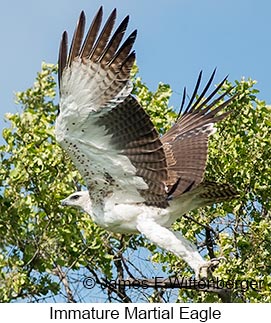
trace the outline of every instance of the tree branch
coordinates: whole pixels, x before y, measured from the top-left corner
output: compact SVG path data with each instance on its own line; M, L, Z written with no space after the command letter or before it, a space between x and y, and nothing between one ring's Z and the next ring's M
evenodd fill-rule
M69 283L67 279L67 275L66 274L59 265L56 265L56 267L53 271L54 274L58 276L60 280L63 284L67 295L68 302L71 303L76 303L76 300L74 299L72 291L69 285Z
M144 289L149 288L162 288L171 289L175 288L188 289L207 292L216 293L221 298L222 302L231 302L231 289L223 288L219 288L217 283L214 279L208 280L200 279L202 280L197 280L193 278L175 277L164 278L160 277L157 277L153 279L140 279L128 278L124 280L117 280L114 285L124 288L140 288L140 287Z

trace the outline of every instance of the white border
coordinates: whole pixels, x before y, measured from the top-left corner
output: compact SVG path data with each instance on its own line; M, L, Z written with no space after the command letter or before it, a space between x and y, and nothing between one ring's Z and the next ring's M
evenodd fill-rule
M136 321L158 322L167 321L177 322L179 321L186 322L191 321L196 323L201 322L234 322L253 321L264 322L270 318L270 304L223 304L217 303L207 304L203 303L191 304L182 304L184 303L172 304L168 303L154 304L137 303L131 304L94 303L74 304L55 303L45 304L30 304L14 303L12 304L0 304L1 322L18 322L22 323L51 322L87 322L91 321L100 322L113 322L118 320L131 322ZM107 315L108 319L97 318L97 314L99 317Z

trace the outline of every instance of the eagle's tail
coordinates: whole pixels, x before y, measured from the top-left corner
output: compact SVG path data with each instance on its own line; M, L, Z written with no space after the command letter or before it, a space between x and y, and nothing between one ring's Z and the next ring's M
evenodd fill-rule
M201 207L202 206L210 205L212 204L230 200L235 198L239 195L236 189L231 186L230 184L226 183L220 183L204 181L199 186L193 190L187 193L188 195L189 193L193 194L194 198L199 201Z
M230 200L238 197L238 191L229 184L225 183L221 183L209 182L205 181L201 183L195 188L189 191L176 198L173 197L170 203L172 217L172 221L175 220L182 215L188 212L198 208L203 207L217 203Z

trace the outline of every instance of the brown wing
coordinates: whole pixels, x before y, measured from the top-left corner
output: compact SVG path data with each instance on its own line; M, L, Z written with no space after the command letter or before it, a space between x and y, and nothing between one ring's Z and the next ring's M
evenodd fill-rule
M234 96L220 104L216 108L211 109L220 102L231 89L212 101L212 99L222 86L226 79L226 77L206 99L205 96L213 80L215 73L215 69L200 95L197 97L198 90L201 82L202 72L200 72L195 88L188 105L184 108L186 93L186 89L184 92L181 108L176 124L161 138L166 156L168 167L169 178L167 183L170 196L176 197L195 188L202 181L204 174L206 165L208 150L208 137L215 131L214 124L227 116L229 112L217 114L234 99Z
M110 143L114 148L119 150L123 155L128 157L136 169L136 175L142 177L148 185L149 190L141 190L141 194L145 199L147 205L162 207L166 207L168 204L165 184L167 180L167 165L164 150L158 134L149 117L134 97L128 96L125 101L113 109L107 114L100 118L96 123L100 126L105 126L107 131L107 135L112 135Z
M166 207L168 204L165 184L167 180L167 167L165 155L159 136L146 112L130 94L131 90L129 84L131 68L135 60L135 53L131 51L136 35L136 30L121 44L128 22L128 16L124 19L110 38L116 18L116 9L112 12L100 33L99 32L102 20L102 8L100 8L93 21L83 43L85 15L81 13L68 54L67 36L66 31L63 35L60 48L59 59L60 111L56 124L56 135L57 139L70 156L85 180L92 199L97 201L112 193L124 203L138 203L143 202L151 206Z

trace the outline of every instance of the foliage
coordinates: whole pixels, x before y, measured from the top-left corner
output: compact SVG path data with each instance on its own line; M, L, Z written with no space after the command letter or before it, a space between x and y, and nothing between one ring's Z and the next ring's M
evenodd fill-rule
M54 140L54 125L58 108L54 101L56 93L55 75L57 66L44 64L32 88L17 94L17 103L22 106L22 113L6 114L11 125L3 130L3 137L6 143L0 147L0 208L1 212L0 223L0 301L5 302L25 299L29 301L42 301L51 300L55 296L55 301L95 301L89 292L83 288L82 279L86 276L94 277L98 285L94 292L110 301L166 300L164 290L153 291L153 289L128 291L106 284L105 279L123 279L128 276L139 275L143 278L148 276L155 269L150 267L150 255L161 277L161 271L158 263L161 263L166 275L175 272L182 276L192 275L184 262L150 244L139 236L126 237L106 232L94 224L87 215L76 210L60 207L60 200L83 184L82 179L67 156ZM196 222L191 221L184 217L175 223L175 229L181 230L190 239L195 241L206 258L221 254L228 260L216 270L215 275L224 280L251 279L264 281L262 288L256 291L251 288L245 291L236 288L232 299L237 302L270 302L271 234L270 204L271 188L271 164L270 107L256 98L257 91L253 87L255 83L251 80L236 82L235 91L241 94L239 99L233 102L229 108L234 111L227 119L219 124L217 133L212 136L206 177L210 180L230 182L240 191L240 198L230 203L219 204L191 213ZM156 92L152 93L136 74L136 67L134 73L134 92L143 106L150 115L157 128L162 134L173 123L176 116L172 108L167 105L172 91L168 85L160 83ZM218 297L213 294L180 289L179 294L179 301L217 301ZM168 300L175 300L172 295ZM224 90L231 85L226 84Z
M239 98L226 108L233 111L228 118L216 126L218 130L210 139L209 154L205 178L210 181L227 182L237 188L240 195L236 201L215 205L194 211L189 215L196 221L189 221L185 218L181 218L175 225L175 230L180 230L190 239L197 243L199 248L207 259L222 256L226 258L226 262L216 270L214 275L225 282L229 281L238 282L243 281L242 286L235 288L232 297L233 302L270 302L271 298L270 288L271 284L271 257L271 205L270 201L271 191L271 107L256 98L257 90L253 88L255 81L243 80L235 82L234 93L240 93ZM180 300L185 301L197 300L204 301L215 301L214 295L206 293L199 296L197 292L184 292L180 291ZM175 257L167 254L156 258L156 261L168 261L170 269L177 272L181 267L187 272L186 265ZM245 287L253 281L258 288ZM222 90L228 90L232 85L228 82Z
M55 83L52 74L56 72L56 66L44 64L33 87L21 93L17 93L17 101L24 107L23 114L7 114L7 118L11 123L11 127L4 129L3 136L7 144L1 148L1 185L2 189L0 229L1 235L1 257L0 262L1 272L0 297L1 301L8 301L21 297L36 297L40 295L45 295L50 291L56 294L59 290L59 280L55 279L53 274L60 275L58 266L64 266L70 269L78 269L80 265L86 266L88 261L95 258L95 264L93 268L98 267L109 277L111 270L111 257L104 247L104 231L92 223L87 215L71 210L66 210L60 207L60 200L75 189L75 183L81 179L68 158L56 143L54 136L54 124L58 107L53 102L55 95Z

